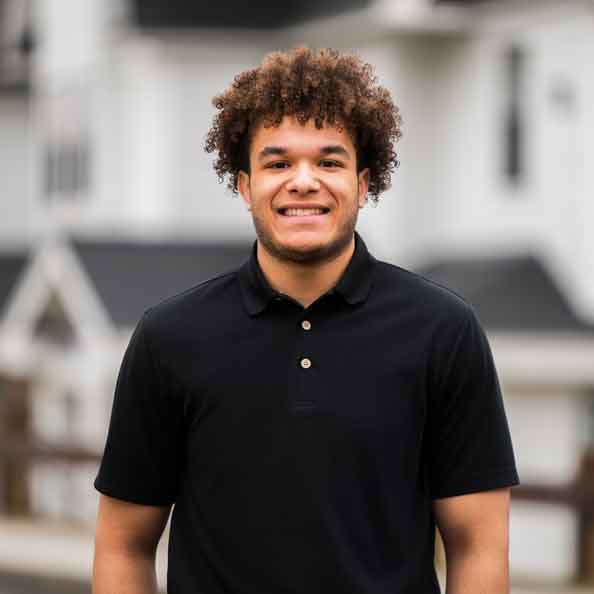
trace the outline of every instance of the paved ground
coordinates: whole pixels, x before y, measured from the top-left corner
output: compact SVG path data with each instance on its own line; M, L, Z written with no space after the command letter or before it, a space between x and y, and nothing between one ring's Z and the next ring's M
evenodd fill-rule
M9 574L0 572L0 594L91 594L91 585L73 581L55 578L28 576Z

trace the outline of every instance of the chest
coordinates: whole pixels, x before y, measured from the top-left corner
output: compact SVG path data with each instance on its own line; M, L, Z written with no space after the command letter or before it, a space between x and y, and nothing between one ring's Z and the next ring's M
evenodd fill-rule
M196 336L185 352L190 354L179 361L179 385L185 404L189 441L197 451L206 445L205 440L221 442L221 435L235 435L236 439L221 445L219 449L255 447L256 443L266 453L288 447L287 439L317 441L320 448L333 442L349 442L353 447L398 450L419 442L425 422L429 342L413 332L396 318L349 310L330 316L314 311L302 310L267 319L258 319L248 326L224 326L209 336Z

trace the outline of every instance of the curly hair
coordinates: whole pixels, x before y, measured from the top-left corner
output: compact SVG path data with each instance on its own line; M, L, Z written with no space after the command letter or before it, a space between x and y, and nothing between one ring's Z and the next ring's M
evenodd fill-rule
M314 50L304 47L298 47L286 52L274 52L267 54L261 66L241 72L227 89L213 98L212 104L218 110L206 138L205 151L219 153L214 165L220 183L228 175L228 188L236 195L239 171L250 173L249 154L251 135L256 126L279 126L284 115L294 116L302 125L313 117L316 128L321 129L325 122L339 130L346 128L350 134L357 153L357 170L370 169L368 194L373 202L377 202L379 194L390 187L390 175L399 164L394 145L401 136L399 107L395 106L388 90L378 84L372 66L353 54L345 54L330 48Z

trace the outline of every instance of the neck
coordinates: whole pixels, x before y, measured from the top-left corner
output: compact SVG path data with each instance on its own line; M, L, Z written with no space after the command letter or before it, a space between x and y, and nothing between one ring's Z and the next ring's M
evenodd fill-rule
M264 276L272 288L279 292L289 296L306 307L310 305L317 299L335 286L345 270L354 252L355 240L353 235L352 240L345 249L332 260L313 264L307 264L296 262L279 260L264 249L260 241L257 242L257 259Z

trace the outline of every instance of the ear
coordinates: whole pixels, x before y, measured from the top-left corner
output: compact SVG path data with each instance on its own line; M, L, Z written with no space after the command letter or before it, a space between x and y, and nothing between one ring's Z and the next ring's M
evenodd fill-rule
M240 170L238 175L237 184L237 188L243 200L247 206L248 210L251 210L251 196L249 180L249 176L244 170Z
M369 176L370 172L369 168L364 168L358 175L358 186L359 194L358 192L359 200L359 208L363 208L366 203L367 199L367 193L369 186Z

